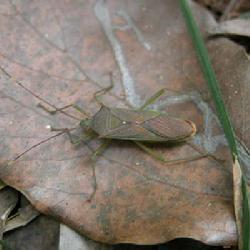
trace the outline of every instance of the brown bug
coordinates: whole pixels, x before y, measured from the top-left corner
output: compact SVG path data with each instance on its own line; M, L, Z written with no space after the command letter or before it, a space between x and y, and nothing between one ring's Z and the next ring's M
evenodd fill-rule
M144 142L151 143L164 143L185 141L195 135L196 131L196 125L191 121L175 117L159 111L145 109L151 104L157 100L166 90L161 89L150 98L138 109L129 109L109 107L103 104L100 97L112 89L113 85L112 76L111 77L111 84L106 88L100 90L94 94L95 99L101 106L100 110L91 117L88 116L87 118L80 121L80 126L82 127L87 131L92 131L92 133L105 140L104 144L101 144L92 156L92 159L103 152L112 140L127 140L132 141L142 149L153 157L167 164L171 164L199 159L209 155L207 154L201 154L187 158L172 160L167 160L161 155L144 145ZM80 112L86 115L86 112L77 106L72 104L61 108L56 108L48 102L32 92L28 89L18 80L14 79L16 83L38 99L54 109L55 110L50 110L40 103L37 105L51 114L62 112L67 115L69 115L62 110L72 107L76 109ZM17 156L12 163L18 159L23 155L32 149L51 139L64 133L68 134L72 143L76 144L84 139L73 140L69 128L50 128L54 131L60 131L60 133L36 144ZM96 180L94 166L93 169L93 175L95 183L95 189L89 200L91 200L96 190ZM14 78L3 69L1 70L11 78Z

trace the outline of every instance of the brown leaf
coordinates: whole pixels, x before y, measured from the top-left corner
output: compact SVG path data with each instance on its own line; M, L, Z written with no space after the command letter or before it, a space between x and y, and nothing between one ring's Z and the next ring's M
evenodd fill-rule
M2 72L0 86L1 141L0 148L0 179L21 191L39 211L53 216L90 238L107 243L129 242L141 244L153 244L167 241L177 237L190 237L212 244L236 244L236 234L232 197L232 177L230 160L223 165L211 158L207 158L175 165L165 165L146 154L131 143L114 142L103 155L94 162L97 180L97 190L91 202L87 200L93 192L94 181L89 157L102 141L96 139L82 144L77 147L71 144L66 135L58 136L33 149L12 164L7 165L6 161L13 160L16 156L30 147L54 134L47 129L48 125L55 127L68 128L78 126L79 120L60 114L51 116L36 106L40 101ZM198 128L198 132L193 141L201 152L207 151L224 160L228 159L230 154L224 144L225 140L219 127L215 114L204 100L201 93L207 92L177 1L172 0L144 1L140 2L134 1L127 3L123 1L59 1L40 1L7 3L0 6L0 29L1 33L0 48L1 65L9 74L22 81L23 85L59 108L74 102L93 115L100 108L93 100L93 94L102 87L109 86L109 72L113 71L115 87L104 99L105 104L111 106L126 107L127 102L136 108L158 90L165 87L171 90L152 107L168 112L172 115L192 120ZM199 153L186 142L172 147L166 145L154 147L167 158L172 159L188 157ZM201 9L194 7L201 22L210 25L204 17L209 15ZM70 108L66 112L78 118L82 115ZM82 131L74 131L74 135L79 135Z
M16 229L16 228L25 226L26 225L29 223L39 215L39 212L30 205L27 205L27 206L20 208L16 214L7 220L7 221L4 232L5 232Z
M4 241L7 246L11 249L33 249L40 250L49 249L54 250L58 249L58 244L60 233L60 224L51 218L47 216L40 216L34 220L26 226L21 228L22 229L14 230L9 232L4 235Z
M215 27L209 31L210 34L215 35L233 35L250 37L250 20L248 19L240 19L240 18L238 19L230 20L219 23L218 26Z
M96 250L112 250L114 249L113 246L99 243L93 241L85 237L81 236L77 233L68 227L62 224L60 226L60 239L59 248L60 250L77 249Z
M213 56L214 64L217 71L217 75L220 77L221 87L223 91L224 97L237 137L240 164L237 158L233 166L234 188L234 201L236 218L239 238L239 249L241 249L243 233L242 232L242 224L245 219L242 215L243 203L242 191L243 187L242 180L242 175L248 177L248 182L250 179L250 156L249 152L250 138L250 125L250 104L249 100L250 88L249 84L250 76L250 63L249 58L244 49L233 43L225 39L216 39L210 43L210 49ZM221 62L224 66L224 70L221 69ZM217 53L220 48L220 57ZM250 189L249 185L246 189Z
M0 240L2 240L2 237L6 227L6 224L8 217L12 211L15 207L18 201L18 195L16 191L9 187L6 187L0 191Z
M249 83L250 79L250 61L248 56L243 48L225 38L218 38L209 42L209 49L222 91L224 100L230 115L231 120L238 140L239 160L244 167L244 171L250 181L250 156L249 152L250 142L250 101L249 97L250 93L250 87Z

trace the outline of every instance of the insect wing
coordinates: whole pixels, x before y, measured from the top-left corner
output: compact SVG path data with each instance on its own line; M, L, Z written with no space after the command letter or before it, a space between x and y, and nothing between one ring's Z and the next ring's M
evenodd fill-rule
M132 110L117 108L111 108L103 106L101 108L94 116L91 123L91 128L98 134L100 138L106 138L124 140L152 141L158 141L162 139L161 137L149 131L140 125L142 123L146 120L155 117L160 114L156 111L143 111L143 112L136 110Z
M142 126L149 131L153 133L166 139L166 141L176 141L185 140L185 139L190 137L195 134L196 130L195 124L192 122L188 120L180 119L170 116L163 114L155 118L145 121Z
M125 109L117 108L113 108L109 110L113 115L122 121L130 122L133 123L137 123L137 124L141 123L150 119L152 119L160 115L161 113L157 111L153 110L137 110Z
M147 110L142 111L138 110L131 110L115 108L110 108L103 106L96 114L93 118L91 125L91 128L102 138L106 138L124 140L135 140L140 141L159 142L176 141L183 140L193 135L196 131L195 126L191 121L179 119L165 114L157 111Z
M126 140L145 141L152 141L150 142L157 141L164 141L164 138L153 133L149 131L140 125L136 125L131 123L132 124L129 124L123 125L115 129L111 130L110 130L108 134L103 135L99 136L102 138L106 138L122 140Z

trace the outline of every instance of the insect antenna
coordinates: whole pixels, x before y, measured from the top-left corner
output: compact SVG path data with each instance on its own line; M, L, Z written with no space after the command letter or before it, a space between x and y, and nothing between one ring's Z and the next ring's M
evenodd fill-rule
M23 156L24 155L33 149L39 146L44 143L49 141L50 140L59 136L67 132L63 131L61 132L49 137L50 138L47 138L33 145L29 148L21 153L12 160L8 162L8 166L9 165L13 163Z
M69 114L61 109L57 109L57 107L46 100L39 96L29 89L22 84L21 81L18 80L9 74L4 68L0 66L1 71L8 77L12 80L18 85L33 96L39 100L45 103L49 106L52 107L65 115L76 120L81 121L81 119ZM68 132L70 130L76 129L74 128L72 129L65 129L58 133L37 143L18 155L11 161L7 164L10 164L14 162L20 158L25 154L31 150L50 140L59 136L63 134Z
M54 105L49 102L43 98L36 94L32 91L22 84L22 82L18 80L7 72L4 68L0 66L1 71L6 75L18 85L33 96L42 102L47 104L49 106L62 113L67 116L76 120L80 121L81 119L78 118L66 112L59 108L59 109ZM42 106L40 105L38 104L38 106ZM71 106L73 105L69 105L67 106Z
M113 79L113 75L112 72L109 72L110 83L109 86L106 87L99 90L95 92L93 96L95 100L98 104L103 105L103 103L101 99L100 98L108 92L114 87Z

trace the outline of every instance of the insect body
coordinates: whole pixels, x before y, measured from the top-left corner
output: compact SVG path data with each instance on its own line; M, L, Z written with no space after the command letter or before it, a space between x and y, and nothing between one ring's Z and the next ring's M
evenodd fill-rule
M90 129L96 133L99 138L108 140L95 151L94 156L103 152L110 143L110 139L121 140L127 140L132 141L142 149L153 156L153 157L166 163L175 163L199 159L209 155L207 154L200 154L192 157L173 160L165 160L165 158L144 145L143 142L158 143L177 142L184 141L196 134L196 126L192 121L171 116L165 113L153 110L144 109L157 100L166 90L162 89L157 92L151 97L138 109L126 109L110 107L107 107L99 98L109 91L113 86L112 75L110 75L111 84L106 88L97 91L94 95L95 100L101 105L100 109L92 118L87 115L87 118L80 121L80 125L84 128ZM51 110L43 106L45 105L39 103L39 106L51 114L61 112L71 117L73 117L62 110L64 110L70 107L75 108L86 116L86 112L77 106L72 104L61 108L57 108L25 87L21 82L14 78L0 66L0 68L8 77L12 79L21 87L41 101L55 109ZM34 148L51 139L64 133L68 134L72 143L77 143L83 141L82 137L76 141L73 140L70 133L70 129L66 128L52 128L52 130L60 131L62 132L57 135L52 136L43 141L36 144L17 156L13 162L21 157L26 153Z
M90 118L87 114L87 118L80 121L80 125L84 128L86 128L86 134L90 130L106 141L93 153L92 159L103 152L109 144L111 140L127 140L132 141L147 153L156 159L168 164L172 164L199 159L208 156L208 154L200 154L186 158L171 160L166 159L161 155L148 147L143 143L158 143L177 142L184 141L193 136L196 132L196 126L192 121L171 116L165 113L153 110L144 109L149 105L159 98L166 91L163 89L159 91L146 101L142 107L138 109L127 109L108 107L102 103L99 97L106 93L113 87L112 80L110 86L99 91L94 95L95 99L101 106L100 110ZM61 112L68 116L73 117L65 112L64 110L70 107L76 108L77 110L86 115L85 111L75 105L68 105L61 108L57 108L25 87L20 81L14 79L16 83L38 99L54 109L52 110L46 108L43 104L39 104L39 106L49 113L54 114L58 112ZM15 161L34 148L64 133L69 135L71 142L75 143L68 128L52 128L52 130L61 131L61 132L34 145L17 156L14 160L9 162L9 165L14 163ZM89 199L90 200L94 195L97 187L95 171L95 167L93 165L94 190ZM80 136L76 143L83 141L85 139ZM1 70L8 76L13 79L4 69ZM90 138L92 138L93 133L89 133L91 134Z
M196 133L196 125L191 121L178 118L168 115L165 113L152 110L136 110L117 108L110 108L103 105L100 110L95 114L91 120L84 120L80 123L84 126L87 122L90 128L98 134L100 138L104 138L122 140L126 140L146 142L156 143L161 142L174 142L186 140Z

